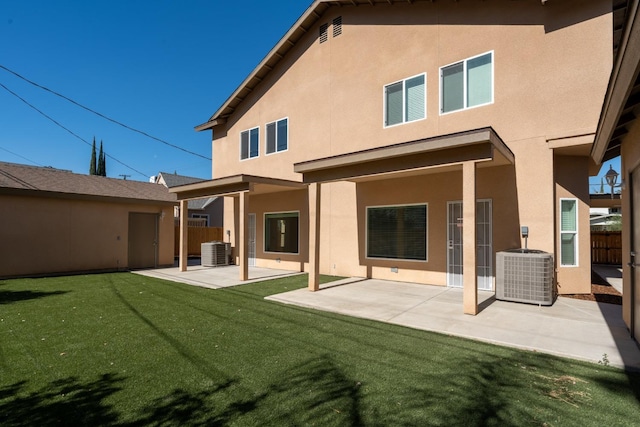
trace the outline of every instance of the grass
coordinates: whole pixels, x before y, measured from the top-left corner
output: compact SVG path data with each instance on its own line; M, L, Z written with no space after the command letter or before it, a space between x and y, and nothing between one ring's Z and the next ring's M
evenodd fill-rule
M427 332L284 305L263 300L263 296L306 286L306 275L218 290L203 289L126 273L0 281L0 426L104 425L131 426L208 425L308 425L329 426L452 425L547 426L632 425L640 420L640 375L608 367L506 348Z

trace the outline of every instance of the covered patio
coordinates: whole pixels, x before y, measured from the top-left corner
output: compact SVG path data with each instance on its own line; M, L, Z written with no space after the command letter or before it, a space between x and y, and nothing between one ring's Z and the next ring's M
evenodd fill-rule
M304 183L309 183L309 291L319 291L320 238L321 230L320 212L322 208L321 193L321 184L340 181L349 181L357 183L454 171L462 174L462 217L459 225L462 230L462 256L464 261L463 268L463 313L474 315L479 313L476 242L476 226L462 226L476 223L477 183L477 168L513 165L516 159L511 151L491 127L487 127L453 134L434 137L371 149L294 164L294 170L302 175Z
M322 248L320 244L321 237L322 185L340 182L350 182L358 185L394 179L410 179L451 175L456 177L455 192L461 196L461 211L457 226L461 231L460 257L464 263L459 267L463 291L463 313L476 315L480 309L478 294L476 227L463 224L476 224L476 205L479 200L478 193L479 170L513 166L516 157L491 127L487 127L453 134L438 136L293 164L294 171L302 176L302 182L249 175L235 175L172 188L181 204L179 272L187 272L187 258L186 205L189 200L217 196L233 197L235 222L226 233L233 249L238 267L237 280L249 281L249 267L256 258L256 217L254 209L258 200L268 197L273 211L297 210L299 218L299 246L288 260L278 254L270 253L261 244L258 251L279 263L275 266L309 272L309 291L318 291ZM364 238L361 233L357 240L342 243L359 254L358 267L367 267L366 278L372 278L371 270L374 263L380 264L380 260L368 259L364 253ZM353 209L343 213L357 219L360 228L364 222L359 207L354 204ZM282 207L295 191L298 197L295 208L286 209ZM403 270L428 270L432 268L422 264L418 266L413 265ZM425 190L416 188L412 197L424 197ZM407 265L406 260L400 257L399 261ZM428 280L421 283L441 283ZM461 275L462 271L474 273ZM364 272L349 275L365 275Z

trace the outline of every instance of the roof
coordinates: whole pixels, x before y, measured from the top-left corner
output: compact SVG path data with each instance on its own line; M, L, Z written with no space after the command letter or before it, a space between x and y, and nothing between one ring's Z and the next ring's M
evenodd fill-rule
M188 209L193 210L202 210L206 208L218 198L216 197L210 197L212 198L207 198L191 200L188 201Z
M0 162L0 194L13 194L69 198L92 199L110 199L122 202L127 201L162 203L175 204L176 198L174 194L169 193L166 187L158 184L129 180L114 179L100 176L76 174L69 171L46 167L38 167L19 164Z
M614 42L618 40L614 65L605 97L594 143L591 155L597 165L620 155L622 142L640 114L640 7L637 0L624 1L616 0L614 4ZM615 19L616 13L621 16L624 5L624 25L619 25L618 33L615 33ZM619 9L615 10L616 4L621 2L625 4L619 4Z
M335 6L340 7L351 6L355 7L364 5L373 6L377 4L411 4L423 1L428 2L433 2L433 0L315 0L280 40L214 114L210 117L208 121L195 127L195 131L204 131L225 123L247 96L255 89L286 55L308 32L322 17L328 9ZM613 0L613 44L612 49L615 56L622 42L624 24L627 20L627 0ZM549 0L540 0L542 5L546 4Z
M202 178L179 175L175 173L160 172L158 178L159 181L160 175L164 181L164 184L169 188L182 185L190 184L203 181L207 179Z
M294 164L294 171L303 174L303 182L326 182L347 179L360 179L372 176L428 169L438 166L458 165L466 161L475 161L490 165L514 164L515 156L491 127L472 130L385 146L303 162Z
M296 181L240 174L201 182L177 187L168 190L172 193L176 193L178 200L186 200L202 198L203 197L236 195L242 192L251 192L255 194L263 194L281 191L296 190L307 188L306 184Z

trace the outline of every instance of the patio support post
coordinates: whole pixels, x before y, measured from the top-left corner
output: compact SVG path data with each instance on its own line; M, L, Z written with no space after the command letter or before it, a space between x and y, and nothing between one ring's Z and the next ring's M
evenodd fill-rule
M463 310L465 314L477 315L478 311L477 272L476 247L476 162L465 162L463 165L463 255Z
M179 236L180 240L179 245L179 270L182 272L187 271L188 257L188 200L180 200L180 231Z
M308 287L310 291L318 291L320 283L319 274L320 242L320 219L321 197L321 183L311 183L308 188L309 212L309 264Z
M248 225L249 201L249 193L245 191L239 193L239 238L238 242L239 248L238 248L240 272L239 279L242 281L248 280L249 276L248 265L248 238L249 234Z

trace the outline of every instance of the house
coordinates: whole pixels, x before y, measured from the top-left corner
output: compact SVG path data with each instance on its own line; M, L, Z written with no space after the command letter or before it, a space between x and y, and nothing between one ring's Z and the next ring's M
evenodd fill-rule
M207 227L223 227L223 222L224 200L222 197L208 197L200 199L189 200L188 205L188 217L202 220L202 226ZM174 173L161 172L155 176L153 182L161 184L168 188L205 181L201 178L185 176ZM177 223L179 219L179 208L177 206L173 214Z
M637 119L640 113L640 17L638 0L632 0L628 2L626 17L619 26L620 41L606 93L595 140L590 154L596 164L621 156L621 210L622 220L623 318L633 337L640 343L640 261L638 253L640 252L640 123Z
M165 187L149 183L77 174L58 169L0 162L0 264L0 278L95 271L106 271L172 265L174 258L174 224L172 212L177 200Z
M463 312L478 313L478 289L494 290L496 252L522 247L521 227L528 227L528 247L554 254L555 284L560 294L590 293L589 202L588 176L599 172L590 155L612 66L614 34L612 1L469 0L457 1L316 0L225 102L196 131L211 131L214 179L172 188L183 207L191 198L225 197L224 228L230 231L241 279L248 278L248 264L309 272L309 289L319 290L318 273L385 279L463 288ZM181 269L186 269L186 256L180 254Z

